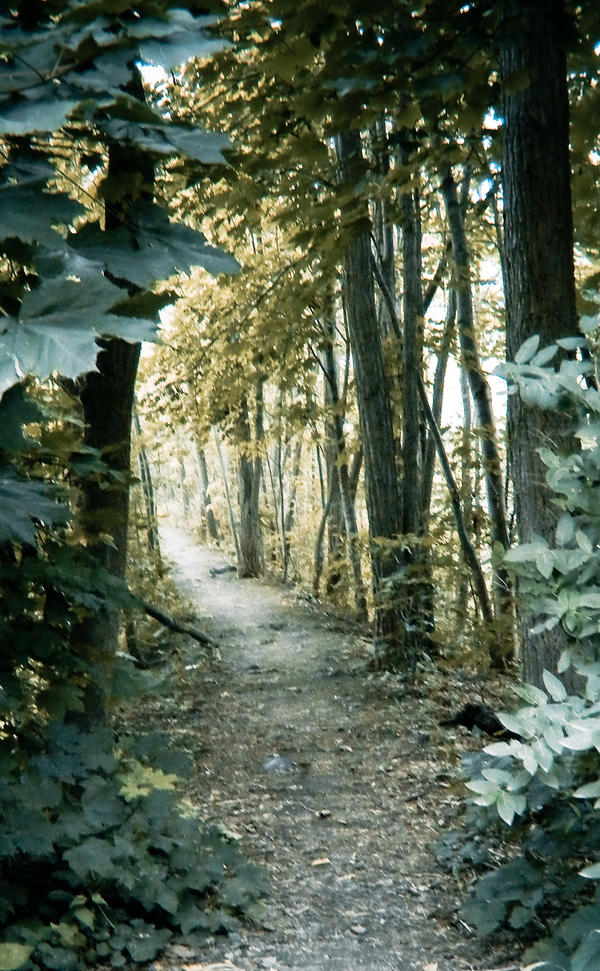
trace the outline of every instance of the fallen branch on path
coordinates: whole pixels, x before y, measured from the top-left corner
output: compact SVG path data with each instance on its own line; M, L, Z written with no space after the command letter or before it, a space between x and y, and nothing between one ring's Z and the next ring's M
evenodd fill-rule
M143 605L146 614L156 620L164 626L175 632L187 635L191 637L211 650L215 650L217 647L216 643L205 634L192 626L180 623L162 611L145 601Z

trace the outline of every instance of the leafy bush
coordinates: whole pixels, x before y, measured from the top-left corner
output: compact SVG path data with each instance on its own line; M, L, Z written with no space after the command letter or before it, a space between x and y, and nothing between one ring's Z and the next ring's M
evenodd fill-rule
M244 860L235 842L215 827L204 827L194 815L182 816L174 789L173 769L183 770L182 758L167 750L163 737L148 737L115 750L112 731L81 732L75 725L54 723L44 746L30 761L24 772L3 763L3 784L0 795L0 923L5 927L0 952L0 968L76 970L86 963L102 962L115 968L150 961L176 933L186 934L186 943L197 941L202 935L236 928L242 913L258 915L255 869Z
M559 674L573 666L582 688L570 696L558 676L544 672L544 690L528 685L520 689L526 705L514 714L499 713L503 725L521 738L485 746L478 775L468 783L480 812L480 829L495 817L514 827L515 855L504 864L480 878L464 908L466 918L485 934L507 925L532 943L524 959L547 971L596 971L600 964L600 666L600 429L600 394L587 378L593 367L585 355L576 355L585 339L569 339L538 351L537 337L522 346L516 363L499 369L517 387L526 403L542 408L560 408L575 416L575 433L581 443L580 450L564 457L546 449L541 452L560 515L552 546L540 537L511 551L507 556L539 618L534 633L562 624L570 643L560 660ZM555 370L547 366L561 348L572 353ZM598 323L593 317L587 327Z

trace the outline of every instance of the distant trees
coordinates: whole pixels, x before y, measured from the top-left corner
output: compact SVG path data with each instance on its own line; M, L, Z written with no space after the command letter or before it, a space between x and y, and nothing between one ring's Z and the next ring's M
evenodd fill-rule
M314 575L320 585L326 521L330 521L331 551L344 533L346 560L360 590L360 511L366 511L378 664L409 670L439 639L440 583L456 585L455 610L464 617L465 591L473 617L485 617L484 641L496 666L503 668L514 654L514 609L510 575L502 559L511 541L509 504L514 493L518 521L526 519L530 489L520 455L536 450L533 439L520 438L515 403L509 423L514 489L508 489L502 426L497 427L486 359L504 356L500 289L506 280L510 355L528 333L516 303L525 292L515 267L534 265L516 237L542 248L544 233L527 235L528 220L536 220L552 196L566 221L571 204L559 184L531 167L525 175L545 197L532 205L533 191L516 192L530 207L517 215L515 190L527 153L539 154L552 113L539 103L535 79L528 84L526 59L546 51L562 15L557 6L465 5L416 11L407 4L358 6L350 17L277 0L267 14L255 3L232 8L219 29L234 45L201 66L192 64L161 93L179 116L193 120L197 105L209 104L209 124L226 127L232 136L231 167L201 192L173 192L180 211L193 222L197 205L212 212L221 240L229 239L245 268L239 282L208 301L197 284L187 289L190 310L195 299L202 325L193 387L208 425L218 423L241 457L248 451L233 420L257 379L264 383L264 445L252 445L253 462L261 453L269 482L269 437L278 434L271 395L289 411L291 428L301 411L316 435L314 457L304 448L303 463L316 462L321 474L320 511L312 507L316 547ZM323 372L332 325L334 357L350 352L352 365L342 403L340 475L331 480L329 419L312 394L315 364ZM444 429L443 389L448 356L460 363L465 413L475 415L462 452L454 451ZM457 544L444 495L446 476L431 485L435 439L418 384L423 382L448 455L466 490L451 506L461 518L462 541ZM573 265L569 274L533 275L546 294L560 287L564 304L552 319L566 321L565 333L575 329ZM364 457L354 516L341 516L341 480L349 466L344 448ZM256 512L264 527L270 519L286 532L279 513L271 514L264 489ZM229 362L226 411L221 408L217 375L223 374L223 354ZM561 103L555 105L564 143L566 76L563 50ZM500 226L502 163L505 169L505 241ZM581 68L576 98L583 103L590 78ZM494 297L487 299L480 278L494 276ZM524 659L528 677L540 678L529 665L530 641L526 638ZM528 135L523 129L527 112L541 120ZM294 551L284 539L282 572ZM590 11L581 12L581 30L590 32ZM572 251L567 222L560 249ZM501 127L501 62L506 126ZM482 482L487 495L487 513L478 494ZM556 145L547 140L546 158L552 158ZM569 174L564 153L556 168ZM551 70L557 67L555 54L547 50ZM444 551L451 548L455 573ZM464 577L478 577L470 589Z

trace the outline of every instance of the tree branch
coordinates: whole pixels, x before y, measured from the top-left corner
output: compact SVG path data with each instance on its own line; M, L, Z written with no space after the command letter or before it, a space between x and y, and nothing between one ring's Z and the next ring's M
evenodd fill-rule
M217 646L215 642L202 632L191 626L180 623L162 611L145 601L143 605L146 614L156 620L165 627L175 632L187 635L191 637L211 650L215 650Z

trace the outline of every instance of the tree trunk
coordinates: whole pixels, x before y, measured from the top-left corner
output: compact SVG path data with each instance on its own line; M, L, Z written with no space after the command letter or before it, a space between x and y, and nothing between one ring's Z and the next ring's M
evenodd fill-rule
M129 510L129 489L131 446L130 435L134 390L140 346L116 339L101 342L103 348L97 357L97 370L86 375L80 395L85 423L84 442L88 445L101 451L110 471L115 477L110 487L92 480L86 480L82 488L83 500L82 520L89 550L106 570L120 577L125 575L127 559L127 541ZM86 687L84 698L85 710L81 723L88 727L101 723L106 719L102 669L110 665L118 648L119 626L119 609L108 605L87 619L74 634L77 640L92 648L96 657L98 670L95 680Z
M205 453L203 449L199 446L197 452L201 483L203 508L205 517L208 538L217 543L220 537L217 521L212 507L212 503L210 493L210 484Z
M401 530L402 519L391 402L385 371L380 328L378 324L375 301L368 211L365 204L362 214L363 227L348 242L344 262L343 292L356 384L357 400L364 453L366 501L371 541L371 561L374 587L376 663L383 667L409 671L413 660L406 648L403 622L395 594L393 581L386 583L400 567L398 536ZM360 180L362 155L360 136L356 131L348 131L337 136L336 143L342 178L345 182L357 185Z
M236 523L228 480L226 463L217 427L213 425L213 435L218 458L229 517L230 527L238 561L241 555L237 524Z
M100 450L112 477L111 487L107 489L89 478L82 483L82 517L88 548L106 570L120 577L126 575L132 411L140 346L120 339L98 340L101 349L96 362L97 370L89 373L80 381L80 395L85 426L84 443ZM134 230L136 202L153 199L154 171L148 157L119 143L109 148L107 182L117 188L105 213L105 228L109 230L125 225ZM91 648L98 662L95 680L87 685L84 694L84 711L79 719L82 726L89 728L106 720L103 668L109 667L118 648L119 626L119 610L108 604L73 631L73 637ZM140 72L134 68L129 88L134 97L145 100ZM129 294L136 292L136 288L128 287Z
M290 535L293 528L294 527L298 477L300 473L300 466L302 447L302 439L299 435L294 447L292 462L292 469L291 480L289 485L287 507L284 520L284 525L283 529L286 554L284 561L284 566L283 581L286 582L288 578L290 558L291 556L291 544Z
M138 442L138 459L140 471L140 480L144 501L146 524L146 531L149 551L160 557L160 546L156 506L151 470L146 451L142 441L142 431L138 413L134 407L133 412L134 427Z
M240 518L238 572L239 578L260 577L264 572L264 551L259 511L260 489L262 470L262 465L258 452L259 443L257 434L262 427L262 395L260 389L256 396L255 435L252 435L247 402L243 402L241 419L242 445L238 471Z
M456 294L452 288L449 292L444 327L436 367L433 384L432 405L432 414L437 426L441 425L446 370L456 321ZM436 451L435 438L430 428L427 438L423 463L421 502L421 521L424 534L428 532L431 510L431 503Z
M504 495L504 484L489 386L480 361L476 338L472 299L470 258L462 210L452 172L448 168L442 178L441 188L452 242L457 300L457 319L463 367L466 371L477 415L477 422L481 438L483 463L490 521L491 552L494 575L494 597L497 626L496 646L493 652L494 666L503 669L514 653L513 636L513 607L511 582L502 558L509 545L509 540Z
M333 423L335 435L336 454L331 473L337 477L342 506L344 526L348 547L348 556L352 569L355 611L358 620L364 621L367 617L366 598L362 574L355 503L356 486L353 484L348 466L343 415L340 407L341 403L333 341L333 327L329 327L329 334L331 338L326 345L324 356L324 367L326 382L327 396L333 407Z
M564 39L568 33L562 0L531 0L525 8L518 0L505 0L501 60L505 125L503 162L504 228L507 323L507 359L513 361L520 345L533 334L540 335L542 345L578 331L575 301L569 147L569 116ZM551 541L558 516L545 481L545 469L537 453L540 445L569 446L568 420L558 412L525 408L517 394L509 397L508 422L509 449L519 540L527 543L536 533ZM535 636L530 633L533 618L527 604L518 605L524 680L541 686L543 668L555 671L567 638L559 625Z

